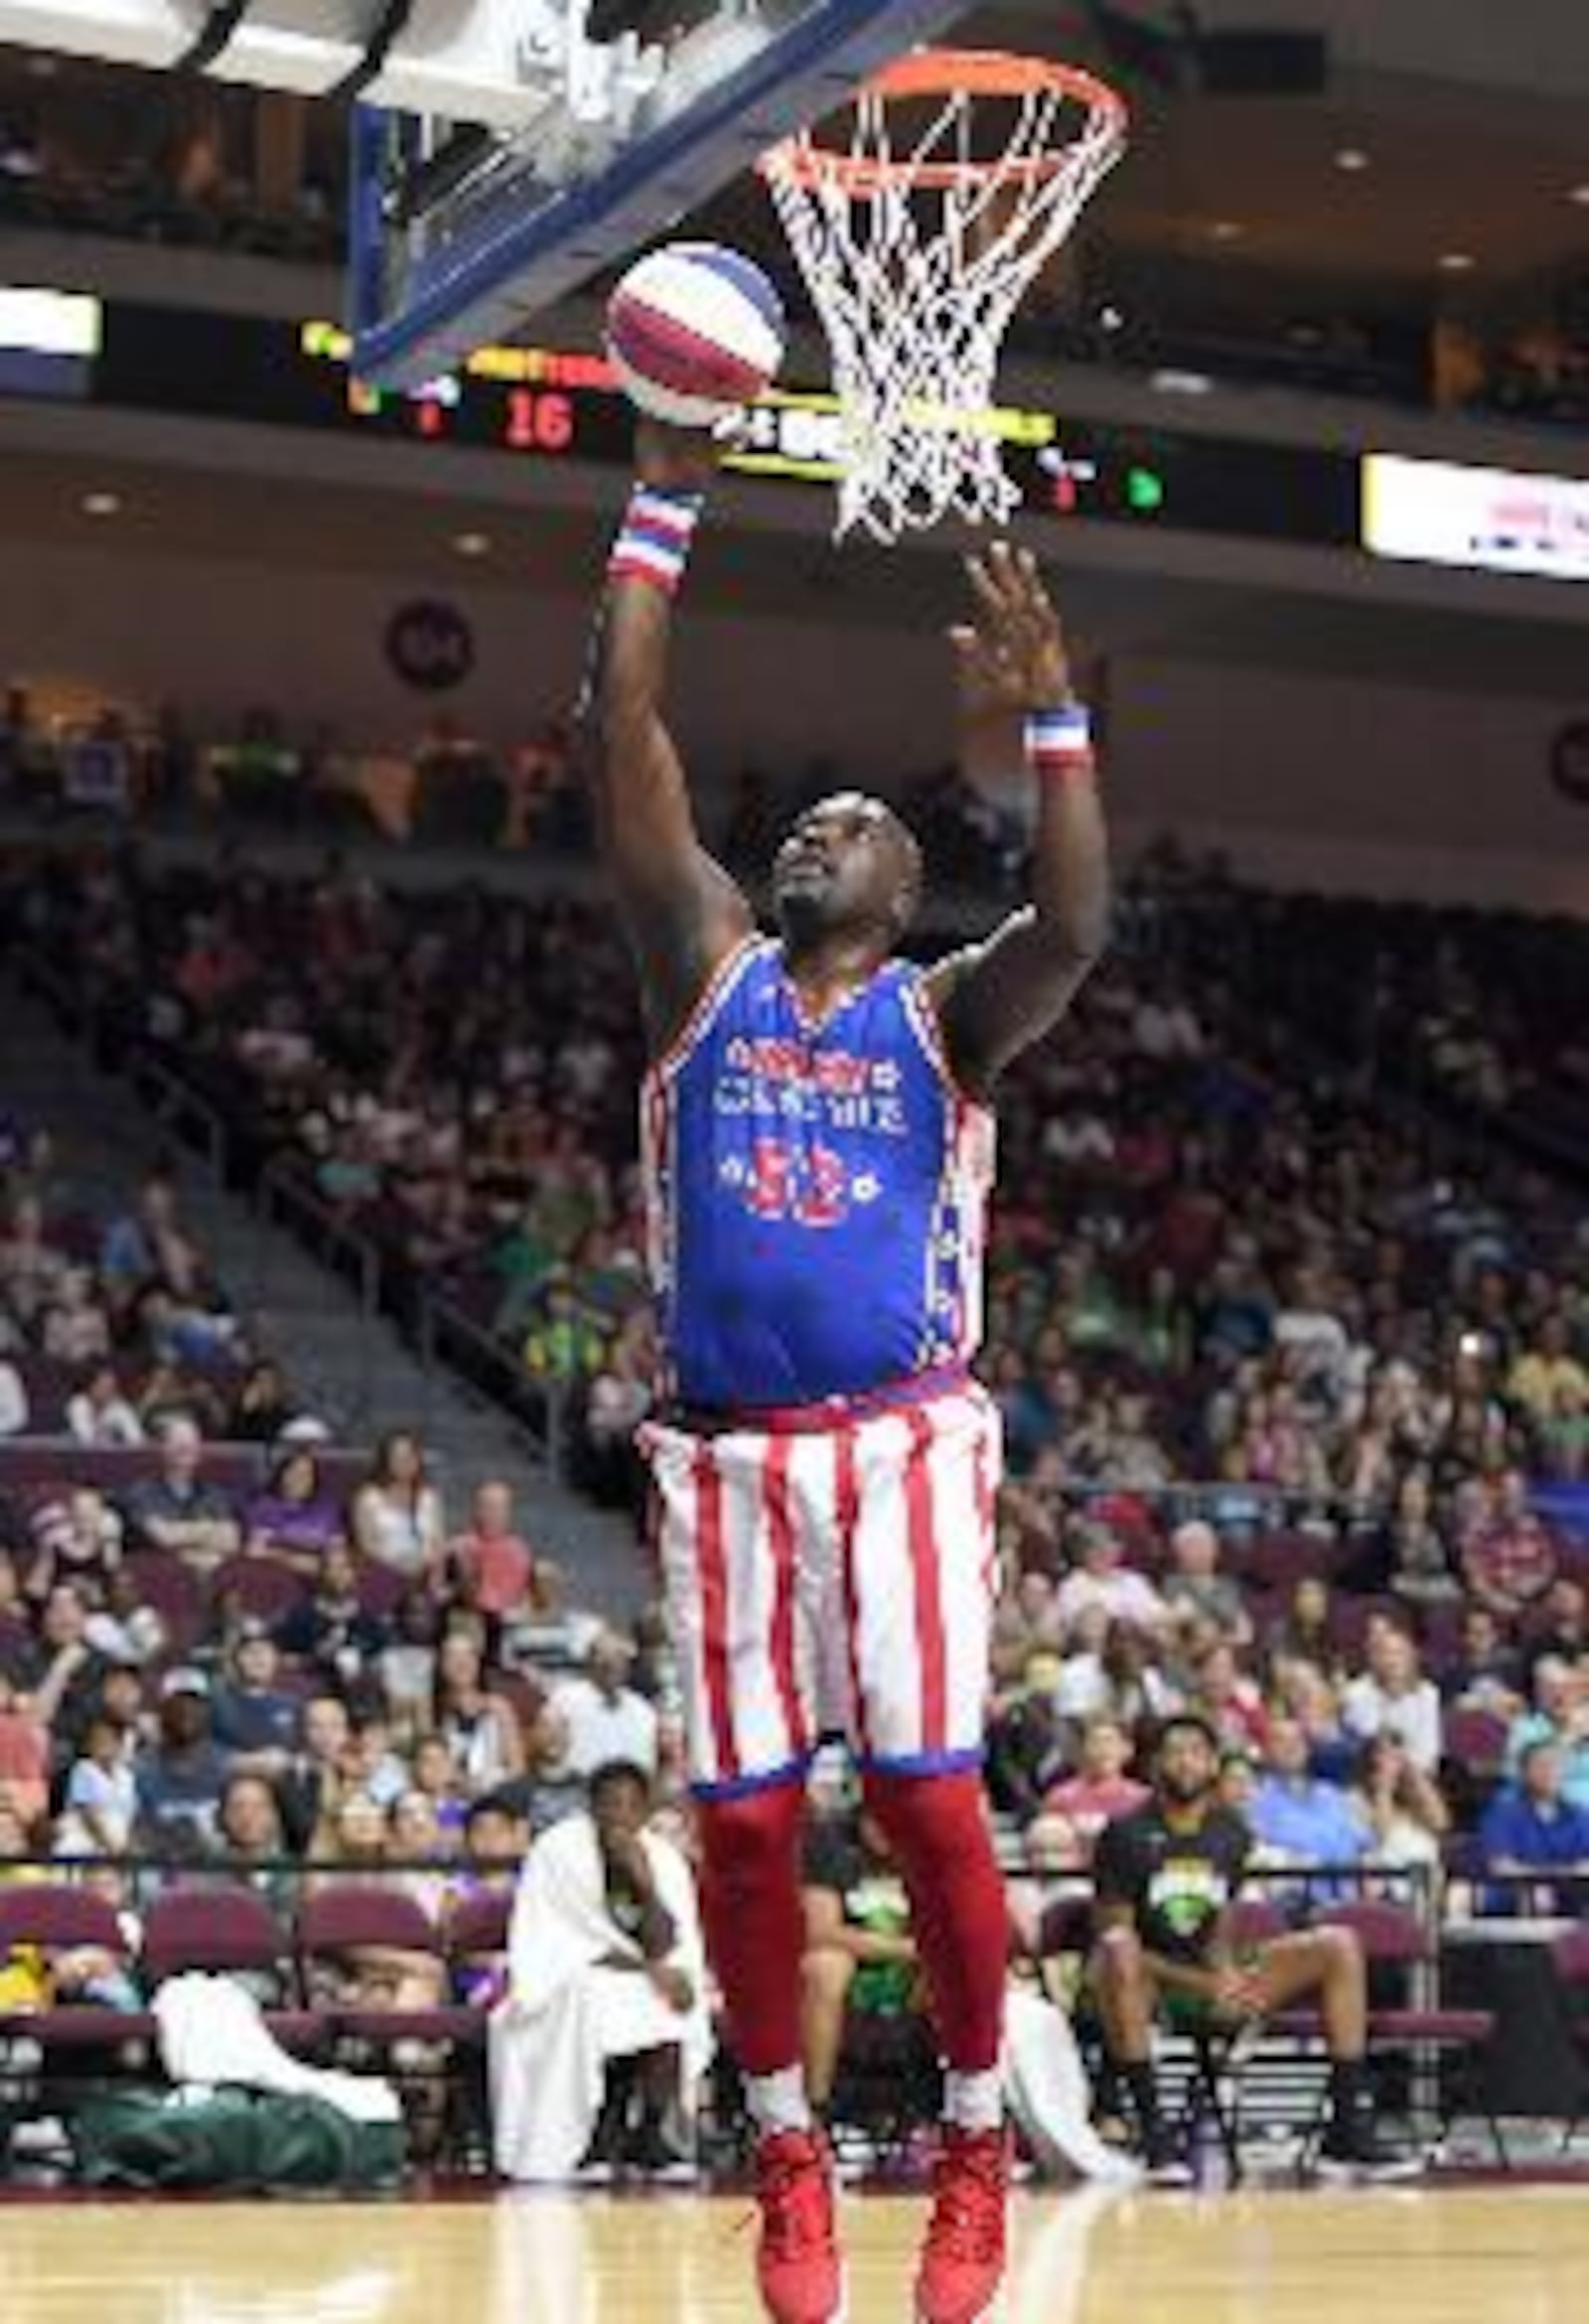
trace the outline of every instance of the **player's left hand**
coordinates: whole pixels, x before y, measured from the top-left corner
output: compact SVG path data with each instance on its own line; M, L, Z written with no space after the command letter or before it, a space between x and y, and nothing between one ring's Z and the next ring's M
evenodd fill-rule
M956 654L966 708L973 713L1024 713L1060 706L1073 697L1072 676L1062 624L1032 553L998 541L984 554L969 555L964 562L974 601L974 622L950 630L949 637Z
M1218 2006L1226 2014L1244 2019L1264 2016L1268 2007L1267 1984L1260 1966L1231 1964L1216 1973L1215 1995Z

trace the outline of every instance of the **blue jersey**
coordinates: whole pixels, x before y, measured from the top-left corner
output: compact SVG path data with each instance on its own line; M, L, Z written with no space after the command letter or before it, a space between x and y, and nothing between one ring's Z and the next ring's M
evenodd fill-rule
M993 1117L954 1087L921 968L889 960L817 1025L806 1020L777 942L751 939L723 962L672 1050L650 1070L644 1097L643 1143L652 1265L673 1391L686 1403L737 1408L802 1404L863 1392L969 1360L980 1342L985 1216L993 1163Z

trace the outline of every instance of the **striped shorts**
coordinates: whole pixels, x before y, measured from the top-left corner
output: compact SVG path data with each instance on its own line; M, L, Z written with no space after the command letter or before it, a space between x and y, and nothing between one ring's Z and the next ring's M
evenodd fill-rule
M802 1774L815 1742L831 1734L845 1735L862 1766L906 1774L974 1765L981 1758L994 1591L994 1498L1000 1471L1000 1422L992 1400L972 1381L916 1402L768 1426L762 1414L708 1433L651 1422L640 1434L656 1489L658 1548L673 1637L680 1659L691 1781L699 1797L730 1797Z

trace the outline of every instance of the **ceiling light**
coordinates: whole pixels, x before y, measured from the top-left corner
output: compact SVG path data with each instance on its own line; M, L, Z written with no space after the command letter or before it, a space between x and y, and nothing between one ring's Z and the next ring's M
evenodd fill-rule
M1568 200L1579 207L1589 207L1589 182L1574 187L1569 191Z
M80 507L83 513L94 518L107 518L115 515L122 509L121 498L113 492L96 491L87 494L81 499Z
M1097 322L1100 329L1107 333L1116 333L1124 327L1125 317L1119 308L1111 304L1106 304L1098 310Z
M1370 167L1370 155L1363 149L1356 147L1344 147L1335 151L1334 160L1336 168L1344 173L1355 174L1365 171Z
M1238 221L1228 219L1218 219L1211 222L1208 228L1209 237L1216 242L1229 242L1241 237L1244 229Z
M493 546L490 535L480 531L469 530L454 534L451 545L459 555L468 558L480 558L488 554Z
M1472 270L1477 262L1470 253L1459 251L1449 251L1440 254L1437 264L1440 271L1451 274L1461 274Z

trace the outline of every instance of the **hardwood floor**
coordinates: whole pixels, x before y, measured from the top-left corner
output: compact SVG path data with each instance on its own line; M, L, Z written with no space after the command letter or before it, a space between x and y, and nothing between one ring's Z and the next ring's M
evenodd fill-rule
M756 2324L747 2206L732 2199L581 2200L517 2194L476 2204L13 2204L0 2215L0 2316L6 2324ZM1589 2201L1580 2187L1262 2195L1209 2198L1028 2195L1016 2204L1014 2257L1002 2324L1577 2324L1589 2311ZM910 2199L867 2198L845 2204L853 2324L909 2324L911 2272L923 2207Z

